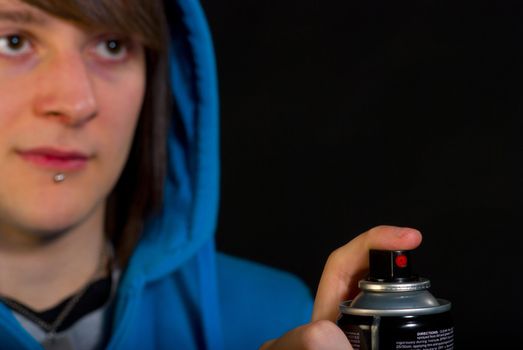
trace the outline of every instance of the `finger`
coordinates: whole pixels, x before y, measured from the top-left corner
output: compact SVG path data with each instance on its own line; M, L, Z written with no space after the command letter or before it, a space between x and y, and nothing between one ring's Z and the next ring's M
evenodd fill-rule
M338 314L338 307L340 302L349 298L350 294L357 291L357 283L364 275L368 268L368 249L396 250L407 250L416 248L421 242L422 238L420 232L414 229L391 226L378 226L358 236L347 244L336 250L330 255L324 268L317 292L314 307L312 320L328 320L335 321Z
M336 326L333 322L323 320L311 323L297 328L287 333L280 338L266 343L259 350L286 350L290 349L327 350L353 350L347 338L341 329Z

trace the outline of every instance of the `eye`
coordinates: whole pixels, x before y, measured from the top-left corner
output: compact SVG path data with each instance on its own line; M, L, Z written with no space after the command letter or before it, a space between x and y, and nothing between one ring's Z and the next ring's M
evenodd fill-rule
M31 46L29 40L20 35L14 34L12 35L0 36L0 55L11 56L11 57L24 55L31 50Z
M124 59L128 54L128 45L123 40L115 39L106 39L101 41L96 45L95 50L98 55L104 59L112 60L117 61Z

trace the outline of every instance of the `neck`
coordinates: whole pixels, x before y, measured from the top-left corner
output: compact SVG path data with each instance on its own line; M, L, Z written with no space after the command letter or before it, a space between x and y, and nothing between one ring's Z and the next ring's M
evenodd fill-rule
M0 243L0 295L16 300L38 311L44 310L54 306L66 298L72 295L90 282L98 269L105 242L103 231L103 209L100 213L96 213L79 226L48 239L32 240L21 240L16 243Z

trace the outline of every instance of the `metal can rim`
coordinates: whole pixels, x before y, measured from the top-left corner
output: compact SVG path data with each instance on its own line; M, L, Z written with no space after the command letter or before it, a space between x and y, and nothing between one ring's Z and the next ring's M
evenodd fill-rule
M367 291L380 292L403 292L425 290L431 287L430 280L424 278L420 278L419 281L413 282L396 283L384 282L376 282L364 280L359 281L358 285L360 289Z
M451 310L451 303L444 299L438 299L439 305L435 306L419 308L388 309L364 309L351 307L350 304L353 300L346 301L340 304L340 312L343 314L355 315L360 316L410 316L425 315L441 313Z

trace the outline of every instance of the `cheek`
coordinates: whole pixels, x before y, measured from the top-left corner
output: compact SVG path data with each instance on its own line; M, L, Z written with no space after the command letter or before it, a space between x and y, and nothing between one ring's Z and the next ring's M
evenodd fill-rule
M28 114L30 109L30 100L32 93L32 86L35 84L31 84L27 79L14 78L4 76L0 69L0 142L4 143L11 139L14 132L13 128L23 122L24 116Z
M123 166L126 160L131 147L142 105L145 91L145 86L144 79L139 73L130 79L126 79L126 83L113 84L106 86L102 86L99 91L101 95L100 103L99 132L104 135L99 138L101 142L100 146L107 161L117 166L114 170L119 172Z

